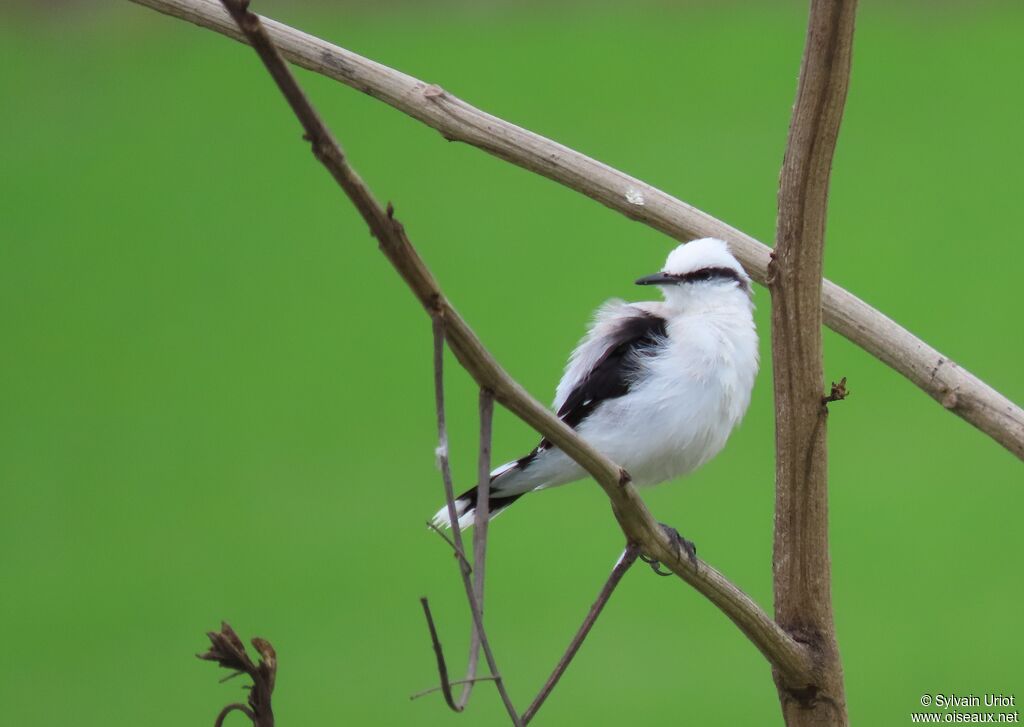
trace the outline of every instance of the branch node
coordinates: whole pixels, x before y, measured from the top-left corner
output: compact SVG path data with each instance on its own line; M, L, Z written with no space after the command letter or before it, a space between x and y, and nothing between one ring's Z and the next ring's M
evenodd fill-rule
M776 252L773 248L769 253L769 261L766 269L765 282L765 287L772 288L776 282L778 274L778 264Z
M842 377L838 383L832 381L830 393L823 397L823 404L827 405L829 403L844 400L850 393L846 386L847 381L847 377Z
M808 685L801 688L791 688L786 690L787 695L806 708L812 707L818 701L819 688L814 685Z
M948 410L955 410L959 404L959 398L955 390L949 390L943 398L941 402L942 406Z
M423 96L428 99L433 100L443 98L446 94L443 88L435 84L428 84L423 92Z

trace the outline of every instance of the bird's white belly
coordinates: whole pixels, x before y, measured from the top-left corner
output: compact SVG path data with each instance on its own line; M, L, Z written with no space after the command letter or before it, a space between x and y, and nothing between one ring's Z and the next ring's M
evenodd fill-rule
M645 377L643 383L638 382L628 396L606 401L581 427L581 435L626 469L637 485L653 485L691 472L716 455L724 446L732 430L744 413L749 401L750 384L739 380L737 368L732 362L718 360L713 366L703 365L683 368L670 375ZM667 356L651 361L653 368L671 366L686 358ZM687 360L693 361L692 351Z

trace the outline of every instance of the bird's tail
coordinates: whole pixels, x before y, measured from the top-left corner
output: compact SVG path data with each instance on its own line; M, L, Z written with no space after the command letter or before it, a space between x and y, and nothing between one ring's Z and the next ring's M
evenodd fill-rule
M489 514L488 521L492 519L527 492L523 491L511 494L501 494L499 485L505 485L510 476L514 477L519 471L521 466L519 462L512 462L497 469L491 474L489 492ZM456 515L460 529L464 529L473 524L478 497L478 491L475 487L466 491L457 497L454 502ZM447 503L433 516L432 521L435 526L447 528L451 526Z

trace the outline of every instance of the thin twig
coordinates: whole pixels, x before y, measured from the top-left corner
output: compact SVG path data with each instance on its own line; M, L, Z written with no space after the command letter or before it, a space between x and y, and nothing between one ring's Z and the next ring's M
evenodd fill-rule
M626 548L615 565L610 575L579 629L553 671L533 701L523 714L523 724L527 726L548 697L569 665L593 626L621 579L634 563L640 554L640 548L635 544L628 544Z
M449 538L445 532L431 521L426 522L427 527L441 537L450 547L456 557L460 559L465 569L472 572L472 567L462 550Z
M836 637L831 598L831 575L828 538L827 407L823 403L822 316L821 312L822 272L830 175L849 82L857 0L811 0L808 26L797 91L780 178L776 248L772 264L772 354L776 419L776 495L773 561L776 622L811 645L818 667L813 689L789 683L785 675L775 675L782 709L787 727L847 724L842 668Z
M463 707L455 702L451 689L446 662L435 624L431 612L427 597L421 597L420 601L423 609L436 658L440 681L439 688L442 692L446 703L451 710L457 712L463 711Z
M467 679L473 679L476 672L479 648L483 649L497 689L514 724L519 725L519 717L507 692L489 645L483 625L482 602L483 579L479 579L479 596L476 587L470 579L472 573L483 573L483 559L476 560L480 553L476 553L472 570L466 558L454 498L454 493L449 464L443 380L444 324L441 312L435 311L432 316L433 328L433 358L435 389L435 407L437 415L439 444L438 455L443 477L447 509L452 532L451 544L459 559L460 572L472 615L471 643L475 646L470 655L470 673ZM453 710L461 712L468 701L473 681L465 686L458 703L451 701L450 687L446 688L446 701ZM490 430L490 412L486 424L489 453ZM446 670L441 676L442 684L449 684ZM481 408L481 437L484 433L483 407ZM444 533L431 523L431 527L445 538ZM438 650L440 668L443 661ZM476 535L473 546L477 547Z
M455 497L450 467L449 448L446 424L443 366L445 337L443 317L436 312L432 317L433 345L433 360L435 395L435 406L438 436L437 459L442 475L447 510L452 533L453 546L460 559L460 568L467 574L470 567L465 556L460 525L455 504Z
M474 551L473 560L474 566L473 581L474 593L482 615L484 610L485 572L487 539L490 510L489 506L493 409L493 395L488 389L481 388L479 394L479 417L480 429L477 486L477 499L474 520L473 547ZM467 671L465 679L466 684L460 696L459 704L464 707L468 702L476 680L480 650L480 638L474 624L471 635Z
M214 727L222 727L224 721L229 714L233 711L241 711L255 724L256 719L254 713L247 707L243 704L239 703L234 703L226 706L220 712L215 720Z
M506 373L448 301L413 246L390 206L385 211L347 162L341 150L307 100L272 45L256 15L244 12L240 25L275 78L303 126L316 158L325 166L352 201L378 240L379 246L430 315L443 314L445 339L464 368L471 374L478 385L493 392L496 399L578 463L597 481L612 502L612 509L628 542L636 542L646 552L703 594L727 615L778 670L794 681L810 680L813 667L806 647L787 634L755 602L710 565L682 557L630 483L629 474L587 443ZM499 674L484 631L469 577L463 572L463 582L492 676ZM501 679L494 680L513 722L520 723Z
M500 673L484 627L481 613L468 574L463 573L463 581L473 620L474 625L479 636L481 646L491 674L494 678L494 682L507 712L512 722L515 727L522 727L522 722L507 691L506 687Z
M647 183L560 144L483 111L438 87L268 18L269 33L290 62L361 91L438 130L446 139L464 142L573 189L626 216L681 241L710 236L728 241L754 280L766 284L770 249L754 238ZM910 380L946 408L970 423L1024 460L1024 410L946 356L840 286L824 280L822 301L825 324ZM248 42L214 0L131 0L165 14L185 20L243 42Z
M847 377L843 376L838 383L832 381L830 389L830 393L823 397L823 403L826 404L845 400L850 393L847 387Z
M490 681L494 681L495 677L488 675L483 676L478 676L471 680L464 679L456 680L450 682L450 686L462 685L468 683L471 681L475 683ZM441 686L434 686L411 695L410 696L410 701L415 700L428 695L442 690Z

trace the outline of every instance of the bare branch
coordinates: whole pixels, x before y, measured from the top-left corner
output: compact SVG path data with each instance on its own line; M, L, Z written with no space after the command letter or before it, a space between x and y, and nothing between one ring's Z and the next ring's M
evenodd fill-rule
M446 139L468 143L498 157L578 191L608 207L680 241L710 236L727 240L754 280L767 284L770 249L752 237L646 183L562 145L482 111L439 88L283 24L267 19L269 33L287 60L363 92L438 130ZM849 292L826 279L822 299L825 324L910 380L942 405L988 435L1019 458L1024 459L1024 410L932 347ZM248 42L215 0L131 0L137 3L241 41Z
M830 173L849 80L857 0L813 0L793 115L780 179L777 243L769 270L772 298L772 352L776 415L776 501L773 563L776 619L781 626L812 648L819 671L813 690L803 684L791 685L783 674L775 676L787 725L846 725L847 721L842 671L832 611L829 550L826 423L828 411L824 389L821 325L822 265Z
M626 538L686 581L722 610L791 683L810 682L813 670L808 650L785 632L755 602L708 564L684 556L655 520L631 483L628 473L592 447L528 393L505 372L443 295L442 291L408 239L391 206L384 210L347 162L342 151L299 88L270 41L257 16L240 9L241 22L265 64L274 66L273 75L306 131L315 156L323 164L357 207L385 254L430 315L444 321L444 334L454 354L480 387L493 392L495 398L586 469L608 495L614 513ZM468 575L460 568L475 624L492 674L499 676ZM495 682L513 722L520 723L500 677Z
M485 571L488 524L490 512L489 503L493 414L493 395L486 389L481 389L479 395L479 413L480 429L477 488L477 498L475 512L473 541L474 551L473 559L474 563L473 581L474 593L482 615L484 608ZM476 680L480 649L480 638L474 624L472 633L464 688L459 700L461 707L467 704Z
M640 554L639 546L630 543L614 566L610 575L584 620L562 657L534 700L523 714L523 724L527 725L536 714L556 685L578 651L621 579L634 563Z
M443 530L430 521L426 521L426 525L446 542L451 548L454 554L461 562L468 572L472 572L472 568L467 558L460 548L447 536Z

